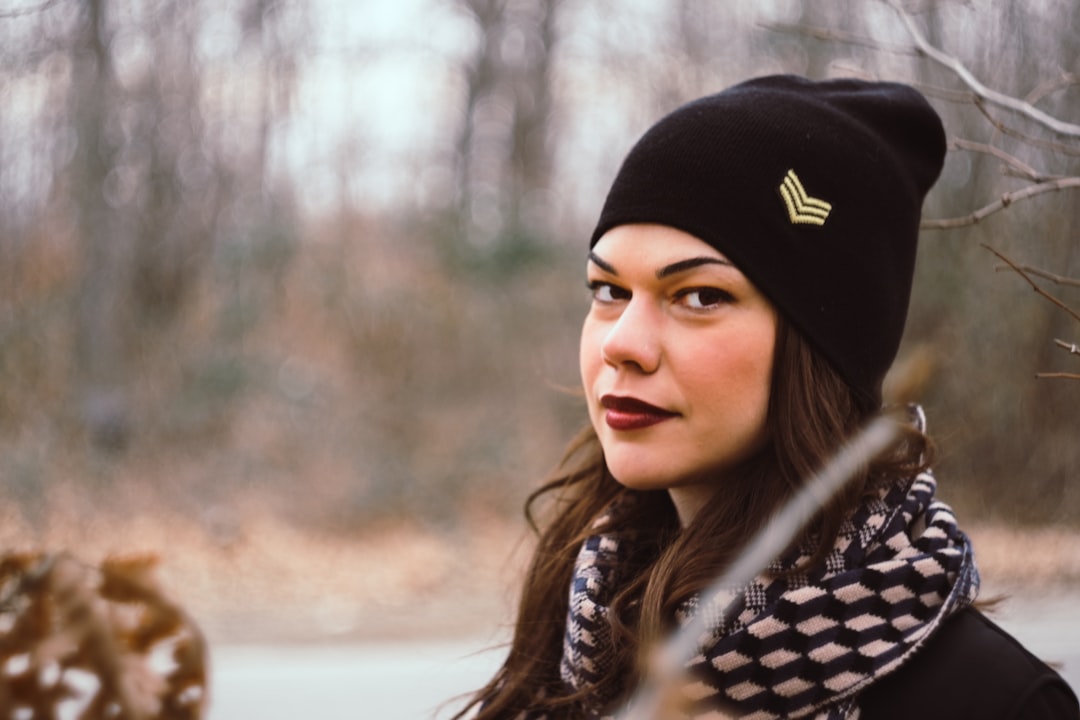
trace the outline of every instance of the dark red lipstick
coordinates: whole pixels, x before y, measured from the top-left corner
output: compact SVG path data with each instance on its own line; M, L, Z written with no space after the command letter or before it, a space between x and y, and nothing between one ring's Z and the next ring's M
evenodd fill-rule
M633 397L623 397L612 395L603 395L600 400L601 405L606 409L605 420L611 429L624 431L641 429L652 426L677 416L679 414L655 406Z

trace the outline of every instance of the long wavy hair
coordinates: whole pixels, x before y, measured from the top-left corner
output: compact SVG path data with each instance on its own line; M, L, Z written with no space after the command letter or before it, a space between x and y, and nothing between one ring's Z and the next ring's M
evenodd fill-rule
M879 408L876 399L857 396L829 364L781 315L778 320L767 422L767 443L683 528L666 490L636 491L621 486L607 470L598 438L590 425L572 440L556 473L529 497L524 512L539 538L523 588L507 659L493 678L455 718L462 718L478 706L477 720L511 719L526 709L544 710L550 718L580 718L583 693L574 693L564 686L559 671L573 566L582 541L599 531L634 537L636 551L619 573L627 579L614 596L609 614L616 660L595 689L606 697L624 697L636 687L649 649L673 629L678 606L711 583L731 562L760 526ZM911 427L890 454L873 462L818 514L798 542L815 541L817 552L807 565L823 562L844 520L878 484L899 477L910 477L927 467L931 452L929 439ZM635 498L603 527L596 527L597 520L618 499ZM547 500L544 523L537 520L540 499Z

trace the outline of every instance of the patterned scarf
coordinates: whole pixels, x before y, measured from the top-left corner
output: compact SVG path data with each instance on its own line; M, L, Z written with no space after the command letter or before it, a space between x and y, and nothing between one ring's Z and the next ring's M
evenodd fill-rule
M822 569L808 575L776 575L811 557L807 546L776 562L747 586L733 591L710 607L731 606L708 623L713 630L699 645L705 650L686 666L688 682L683 691L695 718L718 712L757 719L814 717L833 720L858 718L858 693L908 660L950 615L974 601L980 584L969 540L959 529L950 507L933 499L937 482L926 472L909 481L891 484L865 503L846 521ZM613 663L608 607L618 585L619 560L629 552L623 539L599 533L584 541L575 564L561 670L564 682L574 690L588 689ZM586 712L597 719L614 698L594 696ZM677 618L682 624L695 614L701 600L696 597L683 605Z

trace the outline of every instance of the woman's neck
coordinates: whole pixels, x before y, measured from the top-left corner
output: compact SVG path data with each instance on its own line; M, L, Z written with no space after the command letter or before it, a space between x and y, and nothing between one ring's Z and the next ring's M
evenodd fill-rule
M718 490L718 486L711 483L695 483L682 486L669 488L668 492L677 513L681 527L685 529L693 520L699 510L708 503Z

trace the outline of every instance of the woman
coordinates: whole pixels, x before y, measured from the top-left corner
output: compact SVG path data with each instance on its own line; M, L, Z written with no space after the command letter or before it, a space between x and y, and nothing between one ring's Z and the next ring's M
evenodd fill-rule
M946 149L940 118L917 92L903 85L776 76L752 80L679 108L652 127L631 150L613 183L591 241L586 270L593 300L582 331L580 365L591 424L572 445L559 474L531 497L552 496L552 508L527 576L508 659L471 705L479 718L607 717L633 698L658 643L696 614L706 587L731 564L746 542L840 446L881 409L881 383L897 352L907 311L922 201L941 171ZM947 507L933 500L935 482L927 467L931 450L918 410L901 440L829 502L793 545L745 587L730 588L733 602L684 669L679 717L1080 717L1075 697L1061 678L973 609L979 583L970 545Z

